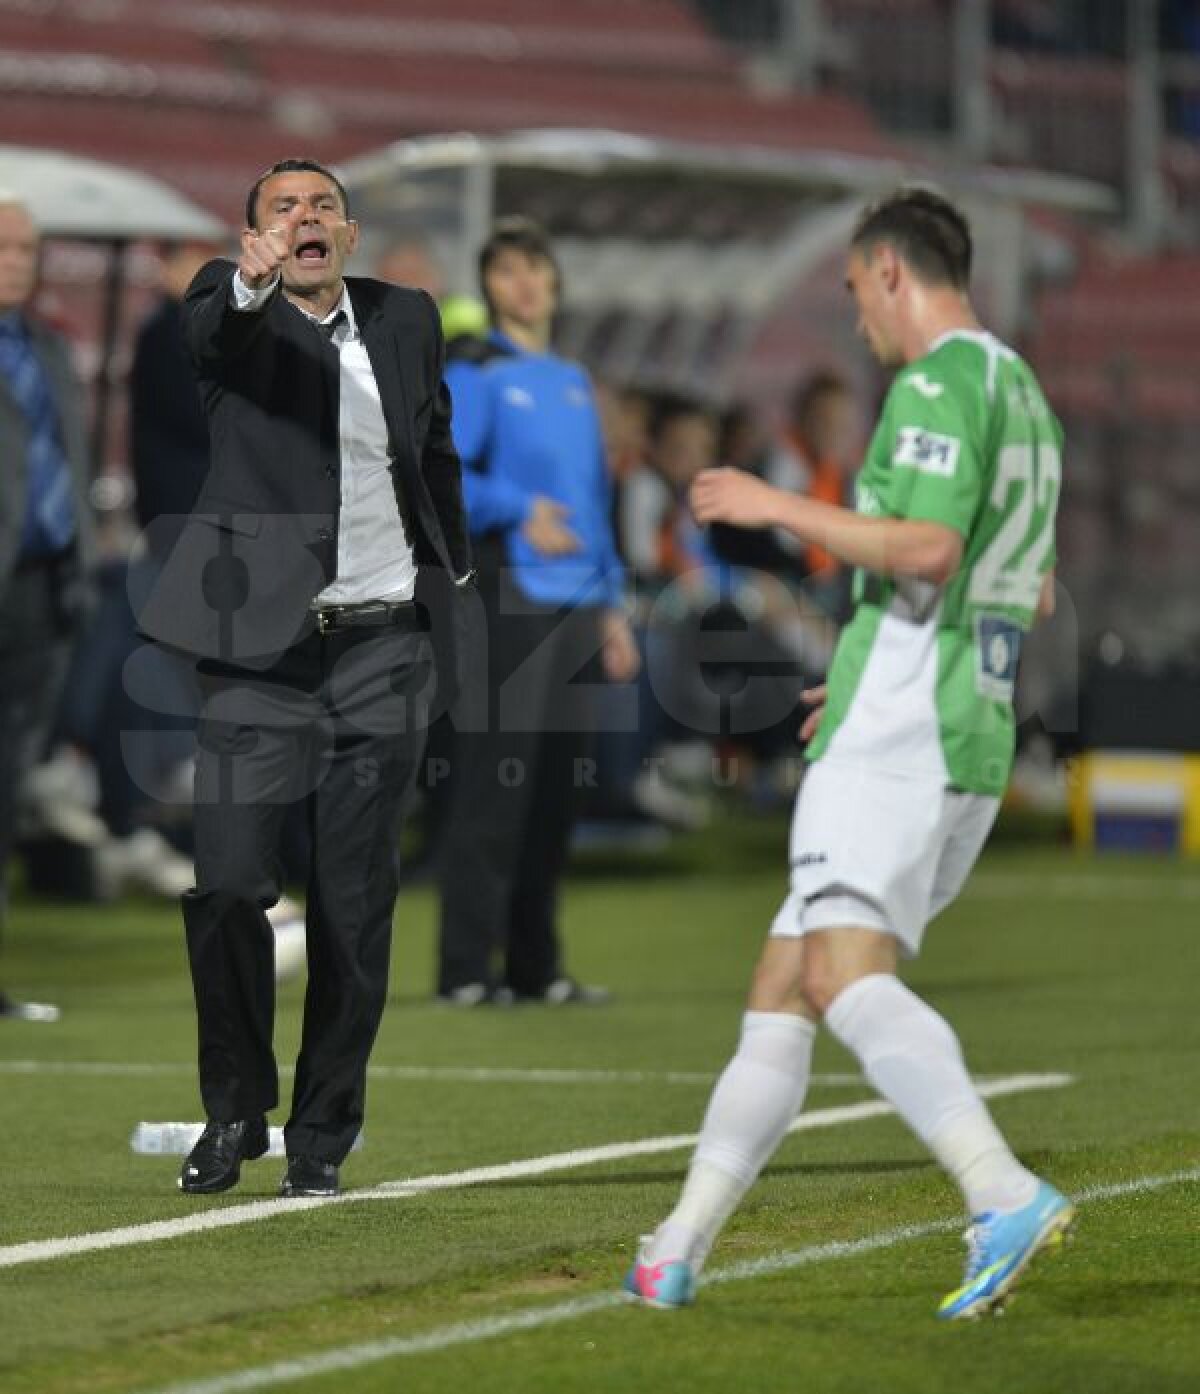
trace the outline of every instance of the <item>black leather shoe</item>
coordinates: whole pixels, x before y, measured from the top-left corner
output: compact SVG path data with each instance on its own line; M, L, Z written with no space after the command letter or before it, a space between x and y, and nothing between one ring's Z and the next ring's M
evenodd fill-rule
M280 1195L284 1197L296 1197L307 1196L328 1197L337 1195L339 1191L339 1170L336 1164L314 1157L300 1154L290 1157L280 1190Z
M184 1163L179 1180L180 1189L191 1194L209 1194L224 1191L236 1185L240 1177L241 1162L261 1157L268 1150L268 1133L265 1118L261 1117L227 1123L209 1122Z

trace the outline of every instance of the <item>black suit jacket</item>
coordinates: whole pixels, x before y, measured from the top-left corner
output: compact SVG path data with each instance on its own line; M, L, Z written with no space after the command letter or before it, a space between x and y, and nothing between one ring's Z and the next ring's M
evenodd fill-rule
M157 555L165 554L194 505L209 471L209 444L208 423L186 339L183 301L165 295L138 329L130 371L130 463L135 489L135 506L139 526L157 533L156 520L164 516L176 519L174 532L164 539Z
M185 296L185 329L207 411L212 467L139 619L144 634L179 650L251 669L264 669L311 629L311 601L335 577L340 490L338 437L339 371L337 351L277 289L261 311L238 311L232 298L233 263L214 260L201 269ZM427 294L363 278L346 278L355 316L379 389L401 514L418 567L418 598L430 608L444 702L457 672L455 583L472 569L457 456L450 432L450 398L442 380L444 350L437 308Z

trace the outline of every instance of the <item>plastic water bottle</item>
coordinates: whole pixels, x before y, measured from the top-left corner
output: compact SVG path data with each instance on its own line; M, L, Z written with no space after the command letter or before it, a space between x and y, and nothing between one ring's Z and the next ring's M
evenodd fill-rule
M137 1124L130 1139L130 1145L133 1153L151 1155L186 1155L192 1148L203 1130L203 1124L182 1122L156 1122L142 1121Z
M205 1124L197 1122L167 1122L141 1121L135 1127L130 1139L131 1150L136 1154L149 1155L187 1155L201 1135ZM286 1147L282 1127L270 1127L268 1131L269 1145L267 1155L274 1157L286 1157ZM361 1150L365 1136L360 1132L351 1147L351 1151Z

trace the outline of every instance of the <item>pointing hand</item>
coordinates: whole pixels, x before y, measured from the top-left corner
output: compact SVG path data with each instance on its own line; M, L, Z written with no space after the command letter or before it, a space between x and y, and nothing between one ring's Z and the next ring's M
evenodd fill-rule
M249 289L257 289L271 282L279 273L282 266L292 252L299 220L304 210L296 208L282 221L262 231L247 229L242 233L242 254L237 266L243 281Z

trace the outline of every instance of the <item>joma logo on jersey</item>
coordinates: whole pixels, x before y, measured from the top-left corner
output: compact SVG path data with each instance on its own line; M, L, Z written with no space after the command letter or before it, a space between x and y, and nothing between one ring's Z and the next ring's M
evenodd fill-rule
M905 380L907 385L913 388L926 398L933 399L941 395L943 391L943 385L932 381L923 374L918 372L911 375Z
M954 476L961 444L958 438L935 433L917 427L905 427L900 430L892 459L893 466L914 468L921 472L944 477Z

